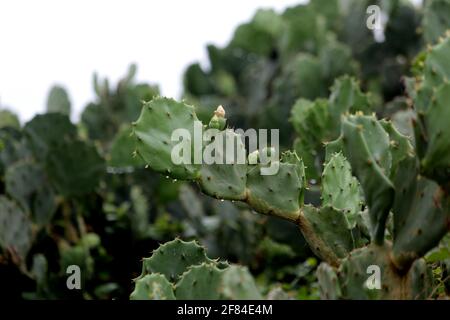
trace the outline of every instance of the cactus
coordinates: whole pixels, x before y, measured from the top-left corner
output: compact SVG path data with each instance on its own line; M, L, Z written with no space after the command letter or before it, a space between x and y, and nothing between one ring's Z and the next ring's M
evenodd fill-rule
M290 120L293 125L296 132L302 139L303 143L314 150L321 146L322 143L330 139L331 115L330 117L328 101L323 99L319 99L313 102L305 99L299 99L294 105L291 111L291 116Z
M326 100L321 98L311 101L302 98L297 101L292 108L290 120L298 136L295 144L295 148L302 156L307 164L307 172L314 178L319 176L321 169L316 163L322 162L324 157L324 151L323 144L327 145L339 136L341 125L341 116L349 112L356 112L358 111L366 113L371 110L372 100L368 94L362 93L358 83L352 78L348 76L343 76L336 79L331 89L330 97ZM341 148L338 148L334 151L339 152ZM330 158L325 157L327 161Z
M355 251L343 260L339 268L339 286L342 293L341 298L393 298L424 299L429 297L432 292L433 282L429 268L421 257L438 244L440 240L448 231L448 221L450 214L448 195L445 190L448 179L446 174L448 166L446 141L443 137L447 135L443 126L439 126L440 120L432 116L445 117L444 101L449 101L445 95L446 87L447 67L442 55L448 49L448 39L430 50L424 62L423 75L419 75L413 94L417 114L416 131L422 130L421 134L416 136L417 156L423 160L418 162L415 151L406 137L399 133L391 123L386 121L378 121L374 118L362 115L345 117L342 126L342 137L329 149L335 149L343 146L344 153L349 157L352 168L361 183L370 212L371 220L365 223L372 231L374 243L366 247ZM367 277L366 268L371 265L378 265L382 270L383 286L381 291L364 289L361 285ZM392 209L394 225L392 246L384 240L385 219ZM323 275L324 294L329 291L329 276ZM376 203L370 200L369 194L376 195ZM433 170L429 169L428 160L432 158ZM436 183L420 175L421 171ZM428 89L438 86L433 90Z
M322 244L317 246L317 240L310 238L306 232L303 233L313 252L315 252L317 256L332 257L330 261L336 263L339 259L347 256L354 248L354 240L350 228L349 223L345 215L344 211L336 209L333 207L325 206L320 209L307 205L303 209L304 218L312 227L312 231ZM323 250L329 251L324 254Z
M445 138L448 133L448 127L443 120L448 116L449 109L447 107L450 72L450 66L447 58L450 51L450 37L447 37L434 47L430 48L424 59L423 66L423 73L417 77L412 94L414 98L414 105L417 113L417 117L414 122L415 143L418 155L421 161L421 172L427 177L436 181L441 184L447 182L450 176L449 172L450 158L448 139Z
M33 237L31 220L24 210L12 200L0 194L0 247L10 253L14 257L13 260L18 264L24 264L26 256L31 247Z
M297 97L303 97L307 99L312 99L326 95L326 89L322 81L321 74L321 65L319 59L311 55L305 54L300 54L296 56L286 65L283 77L284 77L283 82L290 87L292 94Z
M96 187L105 171L104 165L104 161L98 153L95 147L80 141L76 141L64 142L58 147L51 150L46 159L46 168L50 180L57 190L65 196L73 196L82 195L93 191Z
M173 164L171 157L171 152L176 143L171 140L172 132L180 128L184 128L189 130L190 136L194 138L194 123L198 120L192 107L174 101L169 99L160 98L156 98L150 103L146 103L139 119L133 126L133 131L137 138L136 146L138 155L157 172L166 173L176 179L192 179L198 175L199 166L195 164L193 155L189 156L188 161L194 164L182 165Z
M352 116L344 118L342 126L343 141L345 153L348 157L351 165L364 190L366 201L369 207L372 227L372 237L375 243L379 244L383 243L386 220L394 199L394 188L391 182L388 178L391 166L391 155L389 151L389 137L388 135L374 117L364 116Z
M136 83L135 78L137 71L137 67L131 64L126 75L120 80L114 89L110 88L108 79L104 79L102 84L95 74L93 78L94 90L97 96L96 101L88 104L81 114L81 123L86 131L89 138L95 140L100 141L103 148L108 150L110 142L122 126L134 120L138 116L140 111L141 101L151 99L158 94L158 88L147 84Z
M197 181L205 193L217 198L221 199L246 201L259 211L268 214L285 217L293 221L297 219L299 208L298 200L300 199L302 192L304 169L301 160L296 157L293 164L291 159L280 159L278 174L271 176L261 175L262 164L247 164L245 160L243 164L235 162L238 159L229 159L226 155L226 144L235 142L237 150L242 149L241 155L245 155L240 137L231 130L227 129L217 133L216 138L224 137L225 144L217 155L221 154L225 155L224 164L185 164L175 165L171 159L172 148L176 145L171 140L171 135L174 130L182 128L186 129L190 134L191 139L195 139L194 134L194 121L198 121L193 107L167 98L157 98L145 104L140 117L134 125L134 134L137 140L136 153L142 157L146 164L156 171L166 174L175 179L183 179ZM200 153L206 152L208 146L200 146ZM194 163L194 155L191 153L189 160ZM287 190L284 185L289 185L293 187ZM268 198L267 193L275 195ZM190 144L191 140L186 140Z
M196 181L204 193L220 199L244 201L257 212L282 218L297 224L313 252L325 261L318 271L323 297L331 299L338 298L350 299L425 298L431 293L433 283L429 275L431 271L422 258L448 231L447 223L450 215L446 176L446 128L438 125L428 129L430 123L439 123L440 119L434 118L433 109L438 110L435 115L445 113L444 107L447 96L445 63L439 60L444 43L432 49L425 63L424 77L420 78L417 111L427 133L423 156L417 153L407 137L400 133L390 121L377 119L375 115L363 115L371 109L370 97L362 93L351 78L342 78L336 82L328 101L321 99L315 101L299 100L292 110L292 120L298 132L304 133L307 149L319 148L320 143L334 136L338 139L326 144L327 154L321 178L322 203L320 208L304 204L304 196L307 191L304 164L295 153L285 152L278 161L271 160L279 166L278 174L270 176L261 175L261 170L269 164L262 161L261 153L271 149L259 150L249 154L246 164L199 164L195 167L174 168L169 159L172 144L166 142L170 134L166 128L190 130L196 118L193 107L164 98L158 98L144 104L141 115L133 127L137 143L136 151L152 169L172 177ZM189 270L179 289L183 297L224 297L215 288L219 286L221 275L227 272L206 262ZM381 290L371 290L366 282L368 268L375 265L380 268L383 279ZM202 271L210 274L210 282L198 282L200 288L209 294L195 295L191 287ZM222 136L228 141L240 140L233 131L222 127L216 134L216 138ZM440 80L444 83L433 94L429 107L423 98ZM433 160L439 172L427 170L427 155L438 152ZM327 121L341 124L340 136L329 132ZM433 63L442 67L440 73L430 71ZM201 145L201 151L207 150L209 143ZM217 152L225 154L225 146L220 147ZM165 121L166 125L156 125L156 121ZM393 225L388 221L392 212ZM156 145L160 149L150 152ZM422 170L428 177L420 176ZM370 243L364 238L368 234ZM433 133L441 130L441 135ZM424 158L419 163L418 156Z
M0 110L0 128L11 127L16 129L20 128L20 123L18 117L12 112L8 110Z
M135 280L135 290L130 294L130 299L142 300L179 299L184 300L207 299L261 299L262 297L252 277L246 268L210 259L206 255L205 249L194 242L185 242L179 239L175 239L162 245L154 251L151 257L143 260L143 273Z
M35 116L32 120L25 124L24 132L35 155L39 160L44 161L47 155L52 147L57 147L66 141L69 141L75 139L77 134L76 128L70 121L68 117L59 113L52 113L48 114L40 115Z
M339 135L341 120L341 116L346 113L363 112L365 115L371 108L371 100L369 95L361 92L360 86L355 79L347 76L343 76L335 80L331 90L329 101L329 111L334 128L333 133L335 138Z
M184 274L176 285L176 289L175 290L177 298L185 300L195 300L200 299L207 300L205 299L217 300L223 298L223 297L219 289L221 285L221 281L223 276L223 271L212 264L202 264L191 266L188 271Z
M174 300L175 298L173 290L172 285L163 275L155 273L147 275L140 279L136 281L136 285L135 290L131 293L130 298L132 300Z
M436 44L449 28L450 26L450 2L447 0L430 0L425 3L425 8L423 26L425 39L428 43L432 44Z
M334 269L326 263L319 264L317 271L317 275L320 287L321 297L322 300L336 300L342 297L341 289L338 283L339 281L338 277Z
M321 191L323 199L322 204L324 206L329 206L344 211L347 220L349 228L353 228L356 223L356 217L361 209L361 199L359 183L356 178L352 176L351 168L349 163L341 153L334 153L324 167L322 178Z
M438 244L440 240L448 231L447 226L449 214L448 209L448 204L444 203L445 197L441 188L434 182L422 177L419 177L412 181L408 179L411 184L409 186L405 186L406 196L398 200L405 204L395 214L399 215L401 220L398 222L393 249L393 260L399 267L406 266L419 257L423 256L427 252Z
M135 147L129 143L130 138L132 133L131 127L125 125L118 133L112 142L112 144L109 152L109 156L107 164L111 167L121 169L126 168L130 168L142 167L143 163L140 157L137 157L137 155L133 155L133 151L135 150Z
M53 298L150 299L257 299L318 297L317 288L322 299L422 299L441 297L449 292L449 249L443 238L448 234L450 217L449 94L450 63L449 0L428 0L423 11L405 1L313 0L280 13L267 9L258 11L250 21L238 27L226 47L208 46L209 68L196 62L185 70L183 102L157 96L158 88L136 82L136 65L131 65L126 75L117 83L93 76L95 99L85 107L78 125L71 124L69 96L62 87L53 87L48 95L46 114L36 116L22 127L16 116L4 109L0 110L0 278L9 297L21 296L31 299ZM280 151L269 145L252 150L234 128L280 128ZM387 21L383 31L384 41L377 41L367 26L367 6L378 3ZM162 245L142 261L142 274L134 280L134 291L129 295L129 279L139 274L135 263L155 242L176 238L197 239L205 245L177 240ZM83 291L65 291L66 267L73 264L82 266ZM223 164L200 161L196 155L225 156ZM195 145L181 148L194 140L195 133L213 129ZM29 288L29 280L37 282L35 292L23 292L22 282ZM172 162L172 152L176 147L184 162ZM212 256L226 258L249 266L224 263ZM314 278L316 257L301 262L312 254L322 260ZM231 158L226 147L231 146L240 152ZM263 175L269 166L277 169L274 175ZM176 139L174 129L186 129ZM194 183L207 197L194 192ZM294 151L287 151L294 140ZM8 272L17 266L20 272Z
M183 242L180 238L160 246L157 250L153 252L152 256L143 260L143 272L140 277L148 273L158 273L162 274L170 281L175 281L186 271L189 266L200 264L204 262L212 263L213 261L206 256L205 248L202 247L193 242Z
M229 45L233 48L238 48L247 52L257 54L263 56L269 56L274 48L276 39L282 30L283 24L282 19L272 10L258 10L250 23L240 25L236 30Z
M450 143L445 137L449 135L450 131L448 125L442 120L450 117L450 110L448 107L448 102L450 98L450 84L446 83L440 87L433 96L432 101L427 112L426 112L424 124L427 129L428 143L427 149L422 161L422 166L425 174L430 177L434 178L438 181L447 181L450 176L450 151Z
M47 113L53 113L53 112L62 114L70 117L71 111L71 104L68 95L66 91L63 87L59 86L53 86L50 91L47 100Z
M5 175L6 192L27 212L31 214L34 222L41 226L49 223L56 209L56 201L53 189L48 180L43 169L36 164L28 161L19 161L7 168Z

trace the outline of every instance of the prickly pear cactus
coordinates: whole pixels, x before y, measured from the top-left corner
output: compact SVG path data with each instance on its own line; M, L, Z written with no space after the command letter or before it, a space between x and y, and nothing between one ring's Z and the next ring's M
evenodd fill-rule
M164 244L154 251L151 257L143 259L143 274L152 273L158 273L162 274L170 281L175 281L186 271L189 266L200 264L204 262L207 263L214 263L206 255L205 248L200 246L194 242L184 242L179 239Z
M220 299L261 299L262 296L247 268L233 265L211 259L206 256L205 248L194 242L185 242L179 239L175 239L162 245L154 251L152 257L143 259L143 273L135 280L135 288L129 299L140 300L158 300L169 299L192 300L201 299L205 300Z
M94 191L100 179L105 172L105 165L104 161L100 156L94 146L89 145L84 142L75 140L68 142L64 142L50 151L46 159L46 168L50 179L60 193L66 196L74 196L81 195Z
M159 274L155 273L146 275L137 281L135 283L135 289L130 296L130 300L174 300L175 298L172 285L167 279L164 275Z
M34 221L39 225L46 225L51 219L56 209L56 201L54 191L47 178L43 169L37 164L30 161L19 161L13 165L9 166L5 174L5 178L6 192L13 197L23 209L31 214Z
M0 128L10 127L18 129L20 127L20 123L18 117L12 112L8 110L0 110Z
M10 253L17 264L23 264L27 254L31 246L33 237L32 230L32 223L29 217L23 209L16 203L12 200L2 195L0 197L0 247Z
M194 107L166 98L157 98L144 104L140 118L134 125L134 133L137 143L135 152L145 161L146 165L157 171L176 179L192 180L198 183L204 192L218 199L235 200L245 201L257 210L265 214L284 217L295 222L299 214L299 200L303 191L304 171L302 162L298 158L292 163L291 159L277 159L272 163L248 163L246 154L241 137L229 129L214 132L214 141L209 143L203 146L201 133L195 132L194 128L201 129L205 127L197 118ZM179 164L174 164L172 158L172 152L178 153L179 141L172 141L172 133L184 128L186 136L182 142L188 155L183 155L186 161ZM212 152L216 153L214 159L220 158L221 163L202 163L202 159L195 158ZM279 169L275 175L262 175L268 165L273 165ZM237 145L237 155L227 156L227 144ZM217 145L213 142L221 140L225 142L221 145ZM286 185L292 186L286 189Z
M429 43L434 44L438 42L441 37L444 37L445 33L449 28L450 24L450 1L446 0L430 0L425 3L424 23L423 23L425 40Z
M449 88L447 88L447 64L443 58L450 40L446 40L430 50L424 62L423 76L417 78L415 87L416 137L421 137L413 143L395 127L393 122L368 114L372 103L369 95L363 94L354 80L345 77L335 82L329 100L319 99L315 101L299 100L293 108L291 120L298 132L304 136L299 142L307 144L306 150L321 148L321 143L326 142L325 162L321 176L321 206L304 205L304 194L308 192L305 165L296 153L286 152L278 159L263 163L260 150L250 153L243 164L236 164L236 160L223 164L173 165L169 158L174 145L169 139L172 133L167 128L175 129L183 128L193 134L196 117L194 107L162 97L144 104L141 116L133 128L137 143L136 153L153 169L169 176L197 182L203 192L218 199L243 201L256 211L281 218L297 224L313 252L327 263L318 269L322 297L329 299L424 299L431 293L433 284L429 268L421 258L435 246L448 231L448 222L450 218L448 174L448 126L443 124L442 114L446 114ZM204 294L194 295L196 285L213 297L222 297L225 291L212 289L219 285L222 275L228 272L206 262L186 272L186 277L174 291L185 297L205 298ZM215 113L208 126L199 123L199 128L215 128L215 137L224 137L226 141L240 139L233 131L218 124ZM262 170L273 164L279 166L275 175L263 175ZM366 281L374 269L381 278L381 283ZM202 153L210 148L211 140L196 146ZM212 277L207 282L193 279L203 272ZM326 123L337 123L341 126L337 132L330 131ZM216 154L226 155L226 148L221 145ZM187 151L193 151L192 141L189 135ZM191 152L187 160L194 158ZM244 146L238 143L238 149Z
M53 113L53 112L62 114L70 117L71 111L71 104L68 95L66 91L63 87L59 86L53 86L50 91L47 100L47 113Z

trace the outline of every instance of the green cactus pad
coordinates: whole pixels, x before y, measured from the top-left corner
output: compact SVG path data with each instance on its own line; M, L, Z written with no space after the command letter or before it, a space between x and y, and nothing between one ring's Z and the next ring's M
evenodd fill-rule
M309 205L304 206L303 214L312 226L315 233L330 250L339 258L345 258L354 248L354 242L348 221L343 211L330 207L324 207L318 209ZM313 245L312 243L311 248L317 255L321 255Z
M341 152L333 155L329 161L326 164L323 171L321 188L323 201L322 202L322 206L330 206L343 211L344 212L349 224L349 228L353 228L356 223L356 215L361 209L361 198L359 190L359 184L356 178L352 176L351 167Z
M324 262L319 265L319 266L316 272L319 284L320 292L320 298L323 300L336 300L340 298L342 294L340 289L339 280L336 273L335 269L326 263Z
M246 181L247 165L245 164L246 158L246 151L240 135L238 135L231 130L219 131L212 143L216 143L220 138L223 142L222 151L218 145L214 154L222 159L223 164L203 164L201 167L199 183L204 193L216 198L230 200L245 200L246 194ZM233 149L234 158L226 151L228 145L229 150ZM240 151L242 156L240 162L237 156Z
M46 159L46 166L47 172L51 181L57 190L66 196L79 196L93 191L97 186L101 177L105 172L105 166L104 161L98 153L95 147L80 141L76 141L65 142L50 151Z
M300 180L300 183L302 187L299 198L299 203L300 207L303 206L304 202L304 195L305 191L307 188L308 184L306 176L306 168L304 164L302 159L299 158L296 152L288 151L282 153L281 158L281 162L283 163L287 163L295 165L298 176Z
M35 163L30 161L20 161L8 167L5 176L6 192L20 204L23 209L32 214L33 220L40 225L45 225L50 221L56 209L56 202L54 193L41 167Z
M36 157L41 160L45 160L47 154L51 148L54 148L65 142L75 139L77 134L76 127L72 124L67 116L57 113L49 113L51 114L37 115L31 121L25 124L24 130Z
M325 161L328 162L334 154L338 153L343 152L344 148L342 134L340 137L335 140L328 143L326 143L325 148L326 153L325 156Z
M108 165L115 168L140 167L144 167L145 163L142 158L137 155L135 146L135 140L132 136L132 128L128 127L123 127L120 131L116 136L112 143L109 154Z
M32 224L30 219L26 213L13 201L2 195L0 195L0 245L3 249L8 250L19 257L22 263L24 263L26 256L32 245Z
M20 160L24 160L28 159L32 157L31 151L30 151L24 138L22 132L10 127L6 128L0 128L0 138L3 143L3 147L0 151L0 174L3 174L7 167Z
M176 286L175 292L177 299L182 300L199 300L197 299L210 300L224 299L229 300L255 300L262 299L261 294L257 288L254 279L245 267L235 266L230 266L222 270L218 268L215 264L211 264L203 263L203 264L190 267L180 278Z
M305 99L299 99L294 105L291 111L290 121L300 138L307 143L313 149L320 147L323 142L327 141L331 138L330 134L331 120L329 113L329 108L328 101L323 99L317 99L314 103Z
M299 201L302 191L302 178L298 174L298 166L290 163L279 163L279 169L277 174L273 175L262 175L261 172L262 165L254 165L248 167L247 180L248 195L247 202L253 208L260 213L279 216L292 221L296 221L299 215L300 206Z
M393 218L394 226L393 233L395 238L399 231L405 224L408 219L412 204L416 195L416 190L417 180L419 172L418 167L418 162L416 158L407 158L400 163L395 179L393 180L396 191L393 209Z
M170 281L177 281L180 275L184 273L188 268L189 266L198 265L204 262L209 263L214 262L206 256L205 248L200 246L195 242L185 242L179 239L177 239L161 245L158 249L154 251L151 257L143 259L143 272L141 277L148 273L159 273L164 275Z
M341 120L341 116L347 112L351 113L360 112L366 113L370 110L371 104L368 96L361 92L359 85L354 78L347 76L343 76L343 77L336 79L331 89L331 92L329 100L329 110L332 123L334 126L334 135L338 136Z
M429 43L434 44L438 42L441 37L445 36L446 31L450 28L450 1L446 0L430 0L425 3L425 9L423 21L423 25L425 40Z
M57 86L53 86L50 91L47 100L47 113L60 113L67 116L70 116L71 110L71 104L68 95L66 91L63 87Z
M225 269L222 275L222 285L221 290L222 294L226 299L237 300L258 300L262 299L262 296L256 285L255 281L250 273L246 267L232 265Z
M371 235L370 230L372 230L369 212L368 213L368 209L365 209L365 210L358 213L356 219L356 223L359 230L362 235L368 238L370 238Z
M320 175L318 168L318 164L316 162L316 152L309 147L305 141L300 138L296 138L293 145L293 148L296 153L302 156L302 160L304 163L306 176L310 179L314 179L318 180Z
M392 158L392 161L390 177L392 179L394 178L397 172L398 167L403 160L408 157L415 157L414 150L409 139L403 135L394 127L393 123L389 121L381 120L380 123L388 134L390 138L390 150Z
M300 53L292 59L292 61L286 64L285 73L287 83L291 85L296 97L303 97L307 99L313 99L326 95L326 88L321 75L321 67L319 59L311 55L303 53Z
M434 179L439 182L446 182L450 177L450 139L448 138L450 135L450 127L447 120L450 119L450 108L449 104L450 98L450 83L446 83L437 90L429 107L425 116L425 123L428 133L428 147L421 163L424 171L427 176Z
M388 177L390 173L391 167L390 141L388 135L381 125L374 117L368 116L350 116L344 118L342 129L345 154L348 158L354 172L361 184L364 191L366 201L369 207L371 220L371 225L373 226L372 235L373 240L378 244L382 244L384 240L385 228L386 220L394 200L394 188Z
M450 37L447 37L441 42L432 48L427 54L425 62L425 66L423 78L423 87L430 92L430 88L435 89L443 83L447 83L450 79L450 62L448 61L448 57L450 53Z
M31 211L30 203L31 203L35 192L38 191L44 178L44 171L36 164L30 161L20 161L8 167L5 174L6 192L10 195L25 209Z
M167 98L158 97L144 104L141 115L134 126L134 133L137 139L137 152L152 169L156 171L170 176L176 179L196 179L199 173L199 165L194 164L194 139L194 122L198 120L193 107ZM181 164L177 165L173 163L171 155L173 149L179 142L171 140L173 132L178 129L185 129L190 135L189 145L192 147L191 151L190 164Z
M434 182L419 176L418 181L412 181L405 193L405 199L398 200L410 203L400 208L404 210L395 212L394 221L397 217L401 220L396 223L396 232L394 240L393 252L394 262L398 268L403 269L408 268L411 263L417 258L421 257L438 244L442 237L447 233L448 223L450 216L449 207L445 204L445 200L443 190ZM407 196L413 195L412 199Z
M203 264L191 266L180 278L175 288L175 294L178 300L212 300L225 299L221 292L222 278L224 271L219 269L213 264L201 263Z
M130 300L175 300L173 289L171 284L164 275L158 274L149 274L135 281L135 288L130 296Z
M391 299L408 298L402 290L402 277L398 276L395 270L393 269L389 259L389 248L382 246L370 245L370 246L355 250L344 260L338 271L339 282L342 292L343 299L356 299L360 300L373 299ZM380 284L380 289L376 288L371 289L367 287L367 283L371 275L376 275L376 271L370 270L371 266L375 268L379 268Z
M428 266L424 259L417 259L413 264L408 274L408 280L411 292L411 299L418 300L424 300L429 299L432 297L434 286L434 281L432 271Z
M354 251L344 260L338 271L338 276L343 299L356 299L360 300L371 299L424 299L429 298L432 290L432 276L428 267L423 259L416 260L407 273L399 273L392 263L390 257L391 249L389 245L377 246L372 244L368 246ZM367 286L371 276L375 276L377 267L379 270L380 290L375 287L371 289Z
M12 128L19 129L20 127L20 123L18 117L12 112L8 110L0 110L0 128L10 127Z

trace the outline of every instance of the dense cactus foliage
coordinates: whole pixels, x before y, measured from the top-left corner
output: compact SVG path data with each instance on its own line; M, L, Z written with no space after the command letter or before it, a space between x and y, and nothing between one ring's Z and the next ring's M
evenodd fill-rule
M238 27L227 47L208 46L209 68L193 63L184 73L184 95L182 101L160 96L156 86L135 83L136 66L131 66L128 73L115 87L94 75L95 100L86 106L77 125L70 120L71 110L70 95L59 85L50 90L46 112L22 125L12 111L0 110L0 271L1 295L34 299L74 298L95 299L123 298L142 299L414 299L442 298L449 294L450 254L449 230L450 220L450 39L449 0L429 0L419 9L407 1L313 0L309 4L292 7L279 14L271 10L259 10L249 22ZM273 142L255 151L237 129L279 129L279 148ZM378 4L387 18L381 40L366 27L368 5ZM195 128L215 133L182 150L183 161L174 161L172 152L181 146L172 134L181 129L193 141L198 133ZM82 290L66 289L67 266L78 265L82 271ZM379 269L380 286L374 289L368 281L374 267ZM224 162L207 163L196 158L204 153Z

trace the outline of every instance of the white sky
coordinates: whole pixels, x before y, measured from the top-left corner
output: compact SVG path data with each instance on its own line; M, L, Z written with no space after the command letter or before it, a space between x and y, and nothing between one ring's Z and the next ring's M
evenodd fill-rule
M179 97L181 93L181 75L187 65L195 60L206 61L206 43L226 45L237 25L250 19L258 7L269 7L279 10L303 1L295 0L149 0L145 1L135 0L58 1L54 0L0 0L0 106L10 108L18 113L23 121L30 119L34 114L44 111L48 90L54 84L60 84L68 88L76 120L86 103L93 98L92 75L96 70L101 78L106 76L114 83L126 72L129 64L134 61L138 66L138 80L159 84L163 95Z

